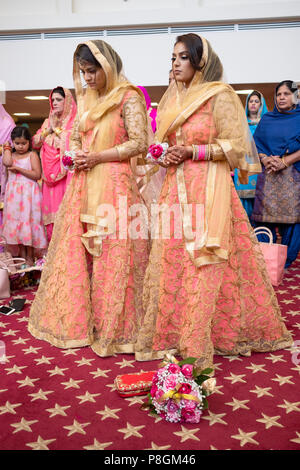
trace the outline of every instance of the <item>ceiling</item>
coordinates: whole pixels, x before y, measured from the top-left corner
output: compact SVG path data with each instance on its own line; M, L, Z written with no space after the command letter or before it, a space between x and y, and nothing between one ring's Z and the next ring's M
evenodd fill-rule
M32 101L25 99L25 96L32 95L42 95L49 96L51 90L27 90L23 91L6 91L6 99L5 108L10 115L14 118L17 123L22 123L26 122L34 127L34 124L39 125L49 114L49 100L39 101ZM274 97L274 92L276 83L251 83L246 84L237 84L231 85L237 90L248 89L255 89L261 92L264 96L267 103L268 109L273 109ZM151 98L151 102L159 102L167 86L148 86L147 90ZM30 116L22 117L17 117L13 115L17 112L26 112L30 113ZM245 105L246 95L239 95L242 101L243 105ZM74 93L74 90L70 90Z

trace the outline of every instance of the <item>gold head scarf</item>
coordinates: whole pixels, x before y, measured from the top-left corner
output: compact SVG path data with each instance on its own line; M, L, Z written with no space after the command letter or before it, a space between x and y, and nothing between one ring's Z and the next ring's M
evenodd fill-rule
M239 168L242 182L246 182L250 173L257 173L261 171L261 167L254 142L250 132L244 110L241 102L231 86L222 82L223 67L219 58L205 38L201 37L203 48L203 52L200 64L201 69L196 71L188 89L181 83L173 82L166 91L158 107L158 129L155 140L159 142L167 141L169 136L176 131L177 145L185 145L181 132L181 127L189 117L210 99L214 97L212 116L215 127L218 133L217 138L210 138L208 144L218 144L222 149L226 157L226 161L209 161L205 200L204 231L199 240L186 240L186 248L197 267L207 264L219 263L228 259L229 241L229 227L231 192L230 169ZM188 203L184 177L184 162L177 167L176 174L179 200L182 207ZM183 221L184 229L193 224L188 216L184 216ZM226 122L226 128L224 131L224 122Z
M73 74L79 117L79 131L83 134L92 132L88 152L97 152L111 148L115 145L115 138L119 120L118 110L127 91L134 90L143 97L142 91L131 84L117 68L120 58L110 45L100 39L79 44L74 54L73 67ZM97 210L101 203L107 203L103 200L105 189L105 183L109 175L109 163L102 163L97 165L87 173L86 180L87 187L86 200L82 202L81 215L81 221L87 223L87 232L83 234L82 241L89 252L93 255L100 256L102 243L101 238L105 229L105 221L97 216ZM98 91L90 88L84 89L81 81L79 64L76 58L77 51L83 44L87 45L93 55L105 73L106 83L104 92L100 95Z

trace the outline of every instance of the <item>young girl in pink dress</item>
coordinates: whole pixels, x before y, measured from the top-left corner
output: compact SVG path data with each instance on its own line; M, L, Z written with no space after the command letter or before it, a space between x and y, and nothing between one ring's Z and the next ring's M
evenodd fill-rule
M17 126L12 130L11 137L15 151L16 152L12 152L12 148L7 141L4 146L3 163L8 171L8 177L6 187L4 202L3 227L2 235L6 238L9 250L21 257L25 258L28 265L33 265L33 249L44 249L47 245L46 237L41 214L41 191L37 181L41 178L41 167L39 158L35 151L31 151L31 137L27 128L21 126Z

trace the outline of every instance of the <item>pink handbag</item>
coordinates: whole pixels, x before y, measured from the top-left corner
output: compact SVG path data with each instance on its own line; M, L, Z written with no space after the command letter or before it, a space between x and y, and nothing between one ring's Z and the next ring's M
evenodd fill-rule
M272 233L270 229L266 227L257 227L254 231L256 236L261 233L269 235L269 243L259 242L260 247L264 256L268 273L273 286L278 286L282 281L284 273L284 267L286 262L287 256L287 245L278 244L273 242L273 237Z

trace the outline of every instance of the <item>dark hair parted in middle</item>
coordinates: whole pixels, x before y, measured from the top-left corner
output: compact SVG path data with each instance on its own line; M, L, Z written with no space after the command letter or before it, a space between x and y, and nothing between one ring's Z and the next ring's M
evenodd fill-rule
M201 39L198 35L193 33L191 33L187 34L181 35L176 38L176 40L175 44L179 43L183 43L186 47L189 53L189 59L192 66L195 70L201 70L200 63L203 53L203 44Z
M123 66L121 58L119 56L108 43L100 40L94 41L93 42L97 47L102 54L110 61L109 59L111 59L115 62L116 68L118 75L121 71ZM81 44L76 53L76 59L78 62L83 61L90 63L97 67L101 67L101 65L96 59L89 48L86 44ZM109 54L110 58L106 56Z
M63 87L59 86L55 88L54 88L51 93L51 97L54 93L56 93L60 94L64 99L65 97L65 93Z
M17 126L12 130L11 135L11 140L13 141L17 138L23 138L28 141L29 141L29 150L31 150L31 135L29 130L27 127L20 125L22 126Z

